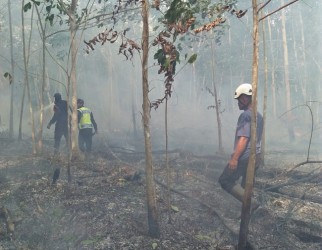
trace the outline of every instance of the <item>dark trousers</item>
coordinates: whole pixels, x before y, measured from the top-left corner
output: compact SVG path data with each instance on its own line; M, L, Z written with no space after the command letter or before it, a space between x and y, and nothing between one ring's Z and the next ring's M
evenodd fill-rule
M68 128L57 127L55 128L54 137L55 142L54 144L55 152L58 152L59 149L62 136L64 136L66 141L66 144L68 144Z
M79 149L83 152L91 152L92 144L92 128L87 128L83 129L80 129L79 132L78 140L79 144Z
M245 188L247 169L249 159L244 159L246 160L240 160L238 163L237 168L235 171L231 171L228 164L227 164L218 180L222 188L228 192L230 192L233 187L237 184L237 182L240 178L241 177L242 178L241 183L241 187ZM258 168L260 164L260 155L256 155L255 172Z

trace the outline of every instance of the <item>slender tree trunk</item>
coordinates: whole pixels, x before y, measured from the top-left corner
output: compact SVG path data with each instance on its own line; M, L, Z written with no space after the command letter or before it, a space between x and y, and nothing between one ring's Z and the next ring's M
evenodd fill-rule
M70 16L70 36L71 42L70 40L71 60L71 65L70 78L68 82L69 84L68 88L69 90L71 86L71 90L72 98L71 97L72 105L72 111L73 109L72 118L72 128L71 134L72 132L71 141L71 149L72 157L78 157L79 153L78 142L78 128L77 123L78 125L77 110L77 91L76 68L76 62L77 52L76 37L77 27L75 13L76 12L77 0L72 0L69 14ZM69 178L70 180L70 169L68 173Z
M166 98L165 103L165 149L166 153L165 156L166 170L167 174L167 201L168 219L168 223L172 223L171 210L171 170L169 165L168 152L168 98Z
M298 52L298 46L297 42L296 35L298 31L299 24L296 19L295 21L291 22L292 32L292 39L293 49L292 54L294 55L294 59L293 64L296 68L301 74L298 74L295 89L296 94L299 98L294 99L295 103L294 104L295 106L299 105L303 103L303 100L305 100L307 95L306 92L306 86L305 71L302 71L304 67L305 66L301 64L305 63L299 59L300 56ZM301 13L299 13L299 19L301 19ZM301 94L303 99L300 98Z
M214 50L213 41L211 42L212 56L212 72L213 88L213 92L215 100L215 106L217 123L218 141L218 149L219 153L223 153L224 151L222 141L221 123L220 110L220 104L218 100L218 96L217 91L215 80L215 64L214 60L215 55Z
M26 82L24 79L24 84L22 96L21 103L20 116L19 123L18 140L21 141L22 139L22 123L23 117L24 105L26 90Z
M302 13L300 9L299 12L299 17L301 36L301 47L303 48L302 50L302 59L300 63L299 69L303 70L303 77L302 79L303 83L301 84L304 98L304 100L307 100L307 91L308 85L307 83L308 79L307 66L305 49L304 48L306 48L305 38L304 31L304 26L303 22ZM320 116L316 116L318 117ZM318 119L320 118L316 118Z
M272 36L271 28L271 24L270 17L267 17L268 30L269 36L270 45L271 63L270 62L271 68L271 88L272 98L273 112L274 117L276 118L277 114L276 96L275 71L275 57L273 53Z
M259 50L258 46L259 42L258 19L257 4L257 0L252 0L253 12L253 53L252 76L252 109L251 132L251 148L246 178L245 192L243 201L241 219L239 236L238 249L241 250L247 250L248 225L249 225L250 218L251 196L252 196L255 172L256 150L256 140L257 118L257 94L258 72L258 64Z
M133 128L133 132L134 138L138 138L137 137L138 132L137 134L136 116L136 109L135 86L135 80L133 79L137 79L134 76L134 71L132 71L133 73L133 77L131 79L131 104L132 102L131 108L132 118Z
M284 62L284 76L286 100L286 110L290 111L291 109L291 93L289 75L288 47L287 42L286 34L285 13L284 9L280 12L282 12L282 19L281 17L282 24L282 34L283 42ZM295 137L294 132L294 128L292 124L292 112L288 112L287 115L287 122L289 138L290 142L294 141ZM284 1L282 0L282 5L284 5Z
M160 238L160 233L156 201L155 187L154 180L152 156L152 150L150 134L150 103L148 97L149 90L148 79L148 61L149 29L149 25L148 21L149 15L149 4L148 0L143 2L142 11L143 28L142 37L142 78L143 100L143 120L145 143L145 148L146 170L146 181L147 201L148 217L149 233L151 237Z
M263 109L263 131L262 135L261 154L261 164L264 165L265 165L265 154L266 134L265 135L266 128L266 121L267 105L268 85L268 68L266 46L265 26L265 22L263 19L262 24L262 32L263 46L264 66L265 77L264 82L264 90Z
M10 40L10 47L11 65L11 78L10 82L11 86L10 108L10 117L9 132L9 136L12 140L13 136L13 115L14 89L15 83L14 85L15 80L14 65L13 44L12 24L11 7L11 0L8 0L8 10L9 22Z
M25 78L24 82L23 95L22 93L21 107L20 114L19 125L18 140L22 140L22 125L24 108L24 104L26 92L26 78ZM29 58L31 42L33 27L33 18L34 10L34 6L33 4L32 8L30 26L30 31L28 43L28 50L26 51L24 47L24 53L26 53L27 54L23 56L25 57L26 55L26 65L23 67L26 67L28 73ZM23 0L22 3L21 17L22 19L22 34L24 46L25 46L25 39L24 26L25 28L24 21L24 13L23 8L25 1ZM33 141L33 145L35 142L36 141ZM27 76L24 77L28 77L28 74Z
M25 73L24 77L25 81L24 83L27 88L27 92L29 104L29 108L31 123L31 130L32 146L33 154L35 154L37 153L36 146L35 135L35 131L34 116L31 98L30 91L29 79L28 74L28 67L29 55L27 55L25 41L25 35L24 26L25 28L24 22L24 18L23 7L22 10L22 28L23 26L22 33L23 51L24 69L24 73ZM24 6L24 0L22 2L22 6ZM30 44L30 39L29 42Z
M43 25L43 23L41 20L41 13L40 15L37 5L36 7L36 11L37 11L40 28L41 35L42 41L42 71L41 90L39 96L39 103L40 109L39 120L39 124L38 139L37 137L38 143L37 148L38 153L42 153L43 143L42 137L43 135L44 112L44 95L46 80L46 24Z

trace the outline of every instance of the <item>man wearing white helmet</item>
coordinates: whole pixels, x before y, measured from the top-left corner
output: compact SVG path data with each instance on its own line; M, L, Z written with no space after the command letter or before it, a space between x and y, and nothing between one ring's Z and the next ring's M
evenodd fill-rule
M240 110L243 110L238 119L235 135L234 151L229 161L219 179L219 183L221 184L222 188L232 195L242 203L244 195L247 169L250 153L251 129L252 107L252 86L248 83L244 83L237 87L234 97L238 102L238 106ZM255 169L259 168L260 159L259 155L261 151L261 142L263 127L263 118L261 114L257 112L257 125L256 156L256 164ZM252 200L251 212L257 209L260 205L254 200ZM241 184L237 181L242 177Z

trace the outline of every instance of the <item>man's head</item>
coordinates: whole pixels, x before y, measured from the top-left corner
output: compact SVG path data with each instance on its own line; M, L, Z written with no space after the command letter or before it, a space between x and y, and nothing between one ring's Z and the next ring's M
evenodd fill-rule
M252 98L252 85L248 83L244 83L240 85L239 85L236 90L234 96L234 98L238 100L238 105L240 110L246 110L249 106L251 104Z
M80 108L84 106L84 100L82 99L77 99L77 107Z
M55 103L60 102L58 101L62 100L61 94L60 93L56 93L54 94L55 102Z

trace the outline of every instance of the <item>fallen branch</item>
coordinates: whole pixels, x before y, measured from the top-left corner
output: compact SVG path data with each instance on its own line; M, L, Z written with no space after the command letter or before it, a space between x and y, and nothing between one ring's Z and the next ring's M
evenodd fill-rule
M269 187L264 189L263 191L275 191L282 187L292 185L303 182L309 181L314 179L318 177L320 177L320 175L314 175L310 174L309 176L293 181L292 181L285 183Z
M6 208L5 207L1 207L0 210L0 217L2 217L6 220L5 221L7 232L10 236L11 238L15 230L15 225L12 220L10 215L10 211Z
M227 222L223 216L221 216L219 212L211 206L193 197L179 191L175 189L170 187L169 190L184 197L192 200L198 203L204 207L205 208L209 210L209 211L217 216L225 227L236 237L238 237L238 231L236 232ZM167 185L164 184L160 181L155 178L154 177L154 181L162 187L164 188L168 188ZM249 242L248 241L248 246L252 247L249 249L255 249L251 243Z
M321 163L322 163L322 161L312 161L308 160L297 164L293 167L290 169L286 171L289 172L290 172L299 167L306 164Z

